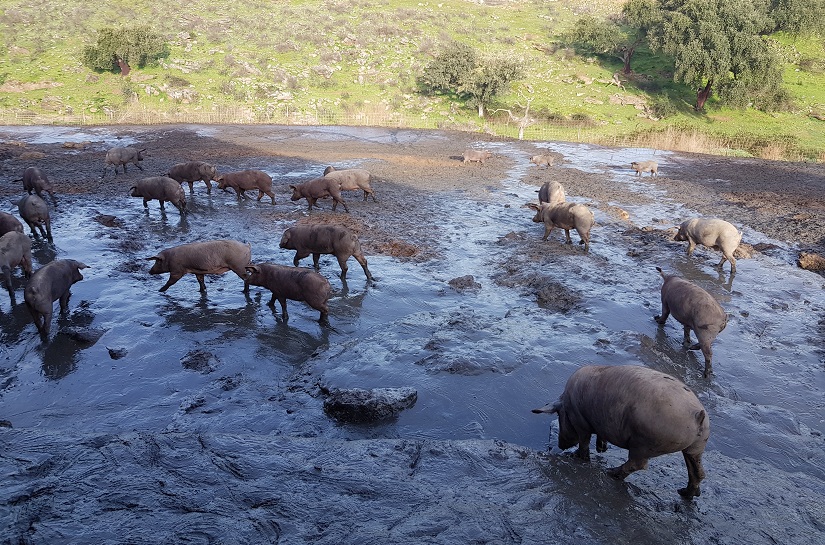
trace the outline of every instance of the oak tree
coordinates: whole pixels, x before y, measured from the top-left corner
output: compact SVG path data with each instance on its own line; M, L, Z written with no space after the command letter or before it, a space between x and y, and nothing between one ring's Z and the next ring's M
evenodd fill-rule
M145 26L133 28L104 28L99 31L96 44L84 47L82 58L84 64L93 70L106 71L120 71L123 76L128 75L132 65L140 68L169 54L167 45L161 36Z

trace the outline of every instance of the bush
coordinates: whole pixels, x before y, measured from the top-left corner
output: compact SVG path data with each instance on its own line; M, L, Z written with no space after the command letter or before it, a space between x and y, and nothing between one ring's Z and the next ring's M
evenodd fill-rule
M141 68L164 57L168 56L168 48L166 43L159 34L153 32L147 27L143 26L135 28L105 28L99 31L98 39L95 45L85 47L82 54L82 61L87 67L97 71L119 71L125 76L133 66Z

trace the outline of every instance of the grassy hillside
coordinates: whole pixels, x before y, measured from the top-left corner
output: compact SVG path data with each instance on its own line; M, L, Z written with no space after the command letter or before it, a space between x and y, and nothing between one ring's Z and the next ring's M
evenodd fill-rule
M778 159L825 160L825 122L816 118L825 112L825 54L822 41L779 38L787 66L784 79L796 102L793 111L770 114L726 109L710 100L706 114L693 112L694 91L671 83L667 61L640 50L633 64L635 72L622 89L608 83L620 64L603 64L561 46L559 36L582 14L608 15L619 11L622 1L562 0L439 1L393 0L344 0L275 2L199 0L187 1L113 0L103 5L77 0L4 0L0 8L0 122L7 124L54 123L71 124L193 122L201 123L356 124L475 130L515 137L529 101L531 118L524 130L524 138L581 141L757 156ZM440 46L451 38L464 41L484 53L521 59L526 75L493 105L486 120L478 118L474 109L418 93L416 78ZM146 24L169 41L170 55L157 65L133 70L129 76L91 71L80 62L83 46L95 43L98 28Z

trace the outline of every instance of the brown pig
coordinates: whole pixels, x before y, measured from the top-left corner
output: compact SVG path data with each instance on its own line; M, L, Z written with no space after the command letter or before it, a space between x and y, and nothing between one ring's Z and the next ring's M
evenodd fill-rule
M0 211L0 236L12 231L23 232L23 227L19 220L11 214L4 212Z
M155 261L149 272L151 274L171 273L168 282L158 290L163 292L173 285L187 273L195 274L200 286L200 291L206 293L204 274L222 274L230 270L236 273L244 282L244 292L247 293L249 289L246 279L246 272L245 268L251 261L251 249L250 245L231 240L218 240L190 243L164 249L155 256L146 259Z
M471 162L478 162L484 164L485 160L493 157L492 152L485 150L475 150L469 149L464 151L462 155L463 163L464 164Z
M351 169L337 170L332 166L328 166L324 171L324 176L339 181L341 191L359 190L363 191L364 202L368 200L368 196L372 197L374 202L377 202L374 191L369 183L375 179L368 170L362 169Z
M283 235L280 244L280 249L297 250L293 262L297 268L300 260L312 254L314 269L319 270L319 259L321 254L332 254L337 258L341 271L341 279L345 278L348 270L346 262L353 255L362 267L368 280L374 280L367 266L367 261L362 252L359 240L356 234L344 226L324 224L325 225L296 225L286 230Z
M47 176L42 170L37 167L29 167L24 170L22 179L14 181L22 181L24 189L29 194L35 193L40 197L44 199L43 192L48 193L52 201L56 204L57 200L54 194L54 189Z
M542 185L538 192L539 203L548 203L553 205L565 202L566 198L565 191L562 185L556 181L548 181Z
M650 172L651 176L656 176L658 172L658 163L649 159L648 161L632 162L630 167L635 171L637 176L641 176L645 172Z
M309 203L308 208L310 212L318 199L332 197L333 201L332 211L335 211L338 203L342 204L347 212L349 212L348 208L341 195L340 183L336 180L323 176L303 183L289 186L293 191L290 201L297 201L305 197Z
M672 376L639 365L606 366L588 365L579 369L571 375L558 401L532 411L536 413L558 414L559 429L558 446L563 450L578 445L576 456L588 461L591 436L596 434L598 452L606 450L608 442L628 450L628 460L620 466L609 470L613 476L623 480L633 472L647 468L649 458L681 451L687 467L688 485L677 492L685 498L700 496L700 482L706 477L701 461L710 433L709 417L701 402L687 386Z
M104 169L101 179L105 177L107 170L111 165L114 169L114 174L118 175L118 167L122 165L124 174L127 172L126 164L130 163L134 164L139 170L144 170L140 163L144 158L145 148L139 150L133 147L112 147L106 154Z
M548 168L554 164L554 156L546 154L539 155L531 156L530 161L532 163L539 167L544 166Z
M27 195L17 202L19 213L30 228L34 237L38 237L38 229L42 236L51 242L53 241L51 228L49 208L45 201L37 195Z
M16 231L12 231L0 236L0 268L10 297L13 303L15 299L12 284L11 270L20 266L28 279L32 274L31 239L21 232Z
M211 164L200 161L188 161L190 162L176 164L172 166L166 176L175 180L180 184L188 183L190 190L190 194L194 193L193 187L195 181L203 181L207 187L207 194L211 194L212 185L211 181L216 179L217 173L215 167Z
M259 194L256 201L261 201L264 194L268 195L271 199L272 205L276 204L274 194L272 190L272 178L266 173L259 170L247 169L242 171L225 173L217 176L218 188L225 191L230 187L234 189L239 200L243 197L246 197L245 191L250 190L258 190Z
M581 239L579 243L585 245L585 251L589 251L590 235L591 229L595 222L592 211L583 204L568 202L563 202L558 204L543 203L539 205L529 202L528 207L536 211L532 221L538 223L544 223L545 229L542 240L546 241L553 228L557 227L565 230L567 244L572 244L570 229L576 229Z
M675 237L675 241L688 241L687 254L691 256L697 244L722 251L723 257L717 266L721 268L726 260L730 262L732 274L736 271L736 260L733 254L741 242L742 234L735 226L724 220L716 218L695 218L682 222Z
M186 200L184 191L179 183L171 178L163 176L158 176L141 179L135 185L130 188L130 195L133 197L142 197L144 207L148 209L148 202L155 199L159 200L161 210L165 210L164 203L167 201L176 207L181 215L186 214Z
M304 269L281 265L264 263L264 264L251 264L246 267L248 283L268 289L272 292L272 297L268 304L273 307L276 299L280 302L282 310L282 318L285 323L288 317L286 300L303 301L321 313L319 320L322 324L328 323L329 310L327 302L331 293L331 287L328 280L318 273Z
M48 337L53 311L53 302L59 299L61 312L67 312L70 293L70 289L73 284L83 279L80 270L88 267L81 262L71 259L62 259L53 261L34 272L28 282L24 291L24 300L34 320L36 327L43 338Z
M665 275L661 268L656 268L664 280L661 290L662 314L654 317L658 325L664 325L669 315L673 314L674 318L683 325L684 337L684 344L690 344L690 330L696 335L698 342L689 346L690 351L701 349L705 360L704 376L708 377L712 372L712 353L711 344L720 332L724 330L727 324L727 316L724 310L712 295L703 289L689 281L677 276Z

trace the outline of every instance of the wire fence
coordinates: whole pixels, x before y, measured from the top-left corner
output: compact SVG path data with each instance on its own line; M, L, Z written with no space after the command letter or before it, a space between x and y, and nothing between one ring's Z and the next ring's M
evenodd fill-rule
M70 114L44 110L0 110L0 124L22 126L52 125L73 126L191 124L217 125L226 124L259 124L307 126L311 125L330 126L336 125L431 130L454 130L483 133L490 136L537 141L560 141L593 144L612 147L629 147L731 156L756 157L773 160L825 162L825 150L800 149L794 138L777 135L766 138L747 134L723 137L702 133L695 129L663 124L655 130L645 128L614 134L607 133L604 128L584 121L562 119L551 122L536 122L524 125L512 120L491 119L475 121L459 121L380 110L348 112L323 109L311 110L291 108L287 106L264 109L236 106L217 106L207 110L170 109L160 110L137 107L88 113Z

